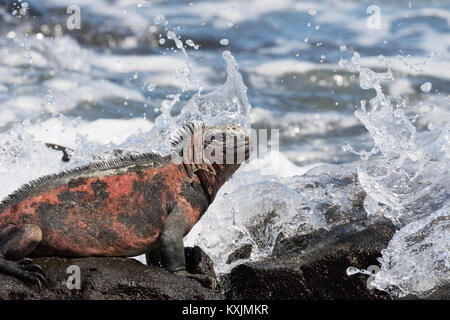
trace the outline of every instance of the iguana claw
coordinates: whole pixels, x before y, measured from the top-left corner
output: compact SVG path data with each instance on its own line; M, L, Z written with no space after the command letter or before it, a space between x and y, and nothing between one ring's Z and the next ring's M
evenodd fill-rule
M36 264L30 259L24 259L17 262L11 261L4 259L0 254L0 270L6 274L16 277L24 282L29 285L37 285L40 291L42 288L42 284L46 284L45 271L41 267Z
M25 258L17 262L18 266L23 270L33 272L38 273L44 277L45 279L46 275L46 272L38 265L33 262L34 261L28 258Z
M46 280L45 279L41 274L23 270L23 274L17 274L16 276L29 285L36 285L40 291L42 288L42 284L46 284Z

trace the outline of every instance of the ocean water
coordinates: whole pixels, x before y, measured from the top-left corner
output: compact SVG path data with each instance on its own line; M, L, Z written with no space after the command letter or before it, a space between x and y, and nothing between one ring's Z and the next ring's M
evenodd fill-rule
M134 152L154 150L164 154L170 151L169 137L186 121L203 120L206 124L239 123L247 128L279 130L279 149L264 153L242 168L222 189L204 217L185 239L186 244L198 244L213 258L218 274L228 272L232 266L225 263L229 253L249 242L255 249L250 260L269 255L279 232L287 235L330 226L314 201L319 196L298 192L298 178L312 168L324 176L335 170L340 174L354 173L367 196L363 202L368 221L382 215L390 219L400 228L380 259L381 270L375 277L374 285L395 295L415 294L425 296L438 286L450 281L449 165L450 161L450 5L448 1L368 1L220 0L214 1L52 0L0 1L0 199L29 180L91 161L111 157L113 148ZM72 162L62 163L58 152L46 149L44 141L73 148ZM80 29L71 29L67 23L74 11L66 12L70 5L79 6ZM339 205L346 207L344 190L333 190Z

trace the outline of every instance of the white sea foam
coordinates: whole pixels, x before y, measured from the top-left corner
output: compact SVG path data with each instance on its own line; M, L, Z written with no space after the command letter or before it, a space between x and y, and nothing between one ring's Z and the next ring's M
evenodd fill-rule
M271 127L283 130L285 135L289 137L299 137L303 136L325 134L331 130L338 128L343 129L353 127L358 124L358 120L351 114L346 115L341 112L333 111L311 112L288 112L272 111L260 108L254 108L251 115L251 119L252 123L259 123L270 124Z
M425 297L430 294L437 288L450 283L450 260L449 256L450 248L450 207L448 203L446 205L424 217L408 224L395 234L388 246L382 253L382 259L380 257L381 269L376 275L372 285L398 296L404 296L410 294L415 294L421 297Z
M403 106L395 106L382 92L381 81L389 77L389 73L379 74L357 64L360 74L361 88L366 89L375 89L377 96L370 101L370 107L363 102L360 109L355 112L356 117L360 119L371 135L375 143L376 161L361 163L358 168L359 181L367 193L364 204L366 212L371 216L382 215L392 220L400 229L391 241L387 249L382 252L382 271L375 276L375 287L398 295L415 294L422 296L429 294L438 285L449 282L448 273L450 261L450 231L448 201L450 194L448 186L450 182L450 121L447 120L433 126L423 132L418 132L408 116Z
M371 69L388 67L394 72L400 73L404 75L419 76L431 76L439 78L450 79L450 70L450 62L436 57L432 64L429 59L426 58L393 56L394 57L384 57L384 60L390 62L380 64L380 59L377 57L362 57L360 63ZM326 63L316 63L305 61L300 61L293 59L279 59L268 62L264 62L257 65L246 68L246 71L251 74L250 80L256 85L260 82L257 77L263 76L265 79L276 82L276 78L289 74L302 74L314 71L326 70L333 71L349 71L347 68L338 64Z

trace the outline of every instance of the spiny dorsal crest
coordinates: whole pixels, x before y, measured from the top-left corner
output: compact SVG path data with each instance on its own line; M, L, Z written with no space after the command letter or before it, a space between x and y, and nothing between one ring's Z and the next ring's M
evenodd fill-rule
M46 175L33 180L23 185L11 194L4 198L0 203L0 213L7 207L19 202L29 196L32 191L44 186L58 183L58 181L72 178L76 178L83 174L94 172L98 170L104 170L139 164L147 164L152 163L163 158L160 154L153 152L138 154L130 154L118 157L108 160L100 160L60 172Z
M171 137L170 142L174 150L175 149L180 145L178 144L180 144L187 141L191 141L191 139L198 131L206 129L205 124L201 121L193 121L182 126L182 128L178 129L175 134Z

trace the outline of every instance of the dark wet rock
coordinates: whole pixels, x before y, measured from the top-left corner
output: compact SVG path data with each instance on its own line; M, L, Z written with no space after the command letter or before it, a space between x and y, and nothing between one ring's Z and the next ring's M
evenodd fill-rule
M252 245L250 244L245 244L230 254L226 262L228 264L230 264L238 260L242 259L246 259L250 258L252 250Z
M189 273L203 275L207 276L211 281L207 281L204 285L209 288L210 288L219 295L222 295L220 286L215 273L214 268L214 264L210 257L198 246L192 247L185 247L186 265L186 269Z
M214 264L210 257L198 246L190 247L185 248L186 264L186 269L189 273L206 275L211 277L215 279L216 277L214 270Z
M395 227L388 221L365 227L354 224L348 224L337 227L333 231L320 230L311 234L285 239L279 237L272 256L259 261L242 264L235 267L225 278L226 296L233 299L374 299L391 299L388 295L380 291L368 289L366 282L368 277L364 275L358 275L348 276L346 271L349 266L365 269L371 265L378 265L377 258L381 256L381 250L385 248L395 232Z
M0 274L0 299L62 299L66 300L79 299L95 300L99 299L116 300L171 299L222 299L221 295L214 291L204 287L195 280L175 275L159 267L144 265L134 259L120 258L75 258L71 259L59 258L37 258L33 260L46 271L48 278L48 285L40 291L36 288L28 286L19 280L5 275ZM194 248L189 248L196 252L197 260L193 261L187 256L189 267L198 273L206 272L207 274L212 272L212 263L202 251ZM81 289L68 289L67 281L70 274L65 272L70 265L78 265L81 271Z

